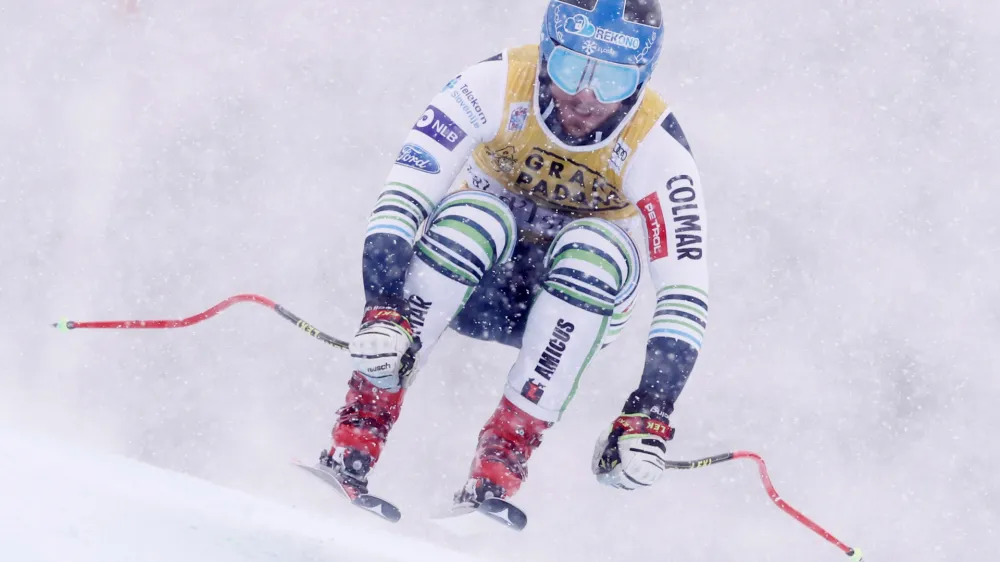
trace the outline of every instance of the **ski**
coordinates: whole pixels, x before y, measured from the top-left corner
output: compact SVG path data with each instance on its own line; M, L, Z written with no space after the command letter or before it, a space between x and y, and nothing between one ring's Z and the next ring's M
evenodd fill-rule
M457 504L445 513L432 518L437 524L456 535L467 536L488 532L498 523L511 530L520 531L527 526L527 516L523 510L505 500L497 498L489 498L477 506L465 503ZM465 517L477 513L484 517Z
M321 465L310 465L294 459L292 464L306 471L322 480L331 486L355 506L375 515L384 520L394 523L401 519L401 512L394 504L382 498L369 494L365 490L352 485L342 479L333 471Z
M505 500L497 498L489 498L482 502L476 509L477 512L492 520L500 523L516 531L521 531L527 526L527 516L523 510Z

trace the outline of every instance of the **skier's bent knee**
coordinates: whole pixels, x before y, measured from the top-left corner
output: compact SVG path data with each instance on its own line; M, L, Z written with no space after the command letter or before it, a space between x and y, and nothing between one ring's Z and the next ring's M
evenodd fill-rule
M416 245L415 257L437 272L466 286L476 286L490 269L510 259L516 238L516 222L509 208L496 196L489 193L469 190L463 190L444 198L429 221L424 233Z
M557 235L546 257L547 273L543 283L544 289L554 296L585 310L609 317L614 314L616 306L634 295L639 282L641 262L635 244L624 230L609 221L595 218L584 218L571 222Z
M488 270L509 259L513 251L516 229L514 217L507 206L495 195L465 189L445 197L431 214L414 249L415 260L411 263L405 298L382 296L369 303L360 329L350 345L355 370L379 389L393 391L408 385L415 373L416 357L422 342L421 336L430 328L435 334L430 339L434 339L448 322L437 317L444 313L420 310L419 303L437 302L441 311L449 308L444 301L466 294L465 287L477 285ZM460 297L451 308L461 307Z

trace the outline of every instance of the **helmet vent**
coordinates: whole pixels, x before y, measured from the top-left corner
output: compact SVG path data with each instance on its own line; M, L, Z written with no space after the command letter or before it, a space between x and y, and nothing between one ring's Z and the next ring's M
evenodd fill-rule
M648 26L658 28L662 27L662 15L659 0L625 0L624 19L629 22Z
M566 4L585 10L589 11L593 11L595 8L598 0L557 0L560 2Z

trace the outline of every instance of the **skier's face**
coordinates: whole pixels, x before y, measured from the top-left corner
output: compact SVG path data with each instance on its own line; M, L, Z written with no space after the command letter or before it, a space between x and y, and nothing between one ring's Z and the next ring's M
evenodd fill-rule
M558 87L553 87L551 91L554 99L558 116L562 126L567 133L575 137L583 137L589 134L603 124L605 120L621 107L622 102L606 104L598 101L592 89L586 88L575 94L569 94Z

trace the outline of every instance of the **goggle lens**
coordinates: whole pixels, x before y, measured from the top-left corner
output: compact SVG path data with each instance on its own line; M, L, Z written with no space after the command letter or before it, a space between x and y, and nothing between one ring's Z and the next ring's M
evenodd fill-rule
M574 95L585 89L591 89L601 103L614 103L622 101L633 95L639 87L640 71L639 67L618 64L599 60L570 50L558 45L548 58L547 66L548 74L557 87L569 94Z

